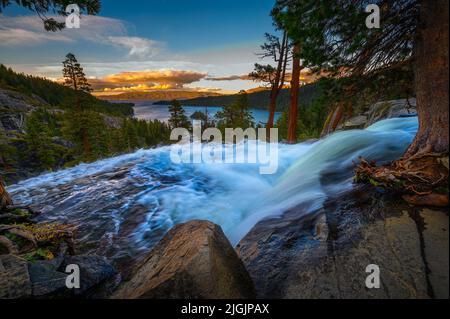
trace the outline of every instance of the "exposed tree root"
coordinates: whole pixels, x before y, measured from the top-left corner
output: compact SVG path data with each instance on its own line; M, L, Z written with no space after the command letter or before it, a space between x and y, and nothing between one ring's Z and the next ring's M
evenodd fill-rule
M391 164L377 167L375 162L369 162L360 157L360 162L355 171L355 182L362 183L369 183L377 187L381 187L400 194L405 201L414 205L424 205L444 207L448 205L449 201L448 188L449 164L448 153L427 153L408 158L404 158L393 162Z

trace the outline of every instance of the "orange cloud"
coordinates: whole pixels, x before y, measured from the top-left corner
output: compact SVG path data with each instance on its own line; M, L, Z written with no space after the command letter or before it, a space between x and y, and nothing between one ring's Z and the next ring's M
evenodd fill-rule
M165 84L161 85L155 84L156 85L139 84L139 85L124 87L115 87L111 88L107 87L102 90L105 92L114 92L121 91L119 92L138 91L161 90L167 90L175 88L170 85Z
M103 78L98 79L96 78L88 80L95 92L117 92L140 91L158 90L181 89L186 85L199 81L207 76L207 74L193 71L177 70L154 70L150 71L125 72L109 75Z
M110 75L104 78L103 81L113 83L143 84L146 83L157 83L162 84L181 85L190 84L198 81L206 77L208 74L193 71L173 70L158 70L154 71L125 72L122 73Z

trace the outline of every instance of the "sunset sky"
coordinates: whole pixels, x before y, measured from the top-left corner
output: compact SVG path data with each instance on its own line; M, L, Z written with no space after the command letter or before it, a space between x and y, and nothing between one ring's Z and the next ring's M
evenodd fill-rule
M253 64L258 61L257 53L265 32L274 32L269 14L275 0L152 0L148 1L134 0L123 1L103 0L101 13L97 16L82 16L81 29L67 29L55 33L43 31L42 21L35 15L23 9L14 6L8 7L0 17L0 62L20 72L56 79L61 77L62 60L68 52L74 53L83 66L88 77L96 90L117 93L133 90L142 91L148 90L175 89L218 90L225 93L259 86L253 82L241 79L242 75L248 74L253 68Z

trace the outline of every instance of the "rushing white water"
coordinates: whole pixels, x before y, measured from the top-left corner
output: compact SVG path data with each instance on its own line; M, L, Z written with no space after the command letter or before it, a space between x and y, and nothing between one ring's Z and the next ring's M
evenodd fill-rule
M274 175L260 175L258 164L173 164L170 160L170 147L165 147L149 150L140 150L134 153L39 176L9 187L15 201L19 204L32 205L43 212L37 221L57 221L78 225L78 238L84 245L83 249L106 255L118 261L135 257L154 245L169 228L176 224L195 219L207 219L220 225L234 245L262 218L280 216L290 208L303 205L302 215L320 207L328 194L343 191L351 187L352 169L359 156L380 162L392 160L400 156L412 140L417 129L417 118L396 118L379 122L365 130L356 130L339 132L317 142L292 145L280 144L278 173Z

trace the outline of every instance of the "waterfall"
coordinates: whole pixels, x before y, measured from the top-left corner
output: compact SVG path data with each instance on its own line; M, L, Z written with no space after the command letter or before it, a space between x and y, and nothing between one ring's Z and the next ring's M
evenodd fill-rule
M118 261L134 258L148 251L163 235L166 231L176 224L195 219L206 219L220 225L234 245L259 221L268 217L282 217L285 211L302 204L307 204L301 214L307 214L321 207L328 194L342 192L351 187L353 167L359 156L382 163L400 157L413 139L418 127L417 117L388 119L379 122L364 130L340 131L314 143L302 143L295 145L279 144L279 169L275 175L260 175L258 164L175 164L170 161L170 146L132 153L39 176L19 183L8 188L16 204L30 205L43 212L36 221L48 222L57 221L77 225L77 237L85 251L99 253Z

